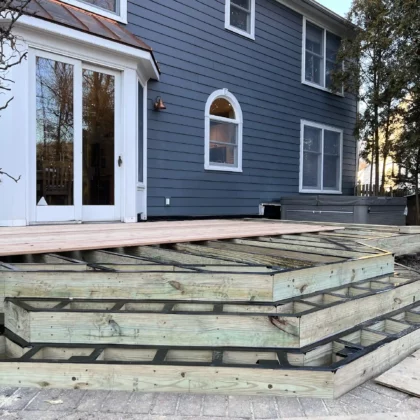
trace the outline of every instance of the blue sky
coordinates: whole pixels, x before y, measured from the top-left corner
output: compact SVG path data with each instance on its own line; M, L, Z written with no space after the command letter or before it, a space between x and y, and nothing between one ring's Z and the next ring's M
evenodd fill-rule
M343 16L349 11L352 1L353 0L316 0L320 3L326 7L332 10L338 14Z

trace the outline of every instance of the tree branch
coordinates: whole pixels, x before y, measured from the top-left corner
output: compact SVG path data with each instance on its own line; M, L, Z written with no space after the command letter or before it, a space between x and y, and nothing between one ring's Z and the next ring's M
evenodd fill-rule
M4 175L8 177L17 183L18 183L21 178L21 176L20 174L18 178L16 178L14 177L8 173L3 171L1 167L0 170L0 175Z

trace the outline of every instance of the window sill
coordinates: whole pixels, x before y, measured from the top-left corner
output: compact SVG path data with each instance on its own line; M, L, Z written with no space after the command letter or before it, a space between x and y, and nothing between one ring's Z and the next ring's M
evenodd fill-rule
M231 172L241 173L243 172L242 168L238 168L223 166L215 166L205 164L205 170L208 171L212 171Z
M342 191L338 191L322 190L311 190L301 189L300 188L299 193L304 194L316 194L333 195L342 195Z
M331 90L320 85L306 81L307 80L302 80L302 84L315 88L322 91L327 92L333 95L341 97L344 97L344 93L340 93L334 92Z
M99 8L79 0L62 0L63 2L81 9L85 10L94 14L99 15L124 24L128 24L127 17L127 12L124 13L124 3L125 2L121 1L120 8L122 9L122 13L119 14Z
M255 34L246 32L239 29L233 26L227 25L225 27L226 30L236 33L234 34L237 34L252 40L255 41Z

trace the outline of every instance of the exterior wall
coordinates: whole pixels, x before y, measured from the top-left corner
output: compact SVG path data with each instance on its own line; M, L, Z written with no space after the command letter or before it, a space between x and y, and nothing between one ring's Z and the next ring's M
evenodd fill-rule
M343 193L352 195L354 190L356 165L356 142L352 135L356 116L356 102L301 84L303 16L272 0L256 0L256 40L252 41L225 30L225 0L176 0L132 0L128 5L128 28L152 46L162 71L161 82L149 82L148 113L148 216L258 215L258 203L279 199L283 196L297 194L299 190L299 172L300 120L304 119L344 129ZM244 118L243 155L243 173L204 171L204 109L207 98L214 90L226 88L235 95L241 105ZM160 95L168 108L162 112L153 112L153 101ZM171 206L165 208L165 197L171 197Z

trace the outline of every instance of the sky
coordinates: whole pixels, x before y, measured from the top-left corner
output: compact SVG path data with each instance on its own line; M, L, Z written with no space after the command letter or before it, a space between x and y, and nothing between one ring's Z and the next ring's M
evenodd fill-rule
M349 11L352 1L353 0L316 0L320 3L338 14L343 16Z

